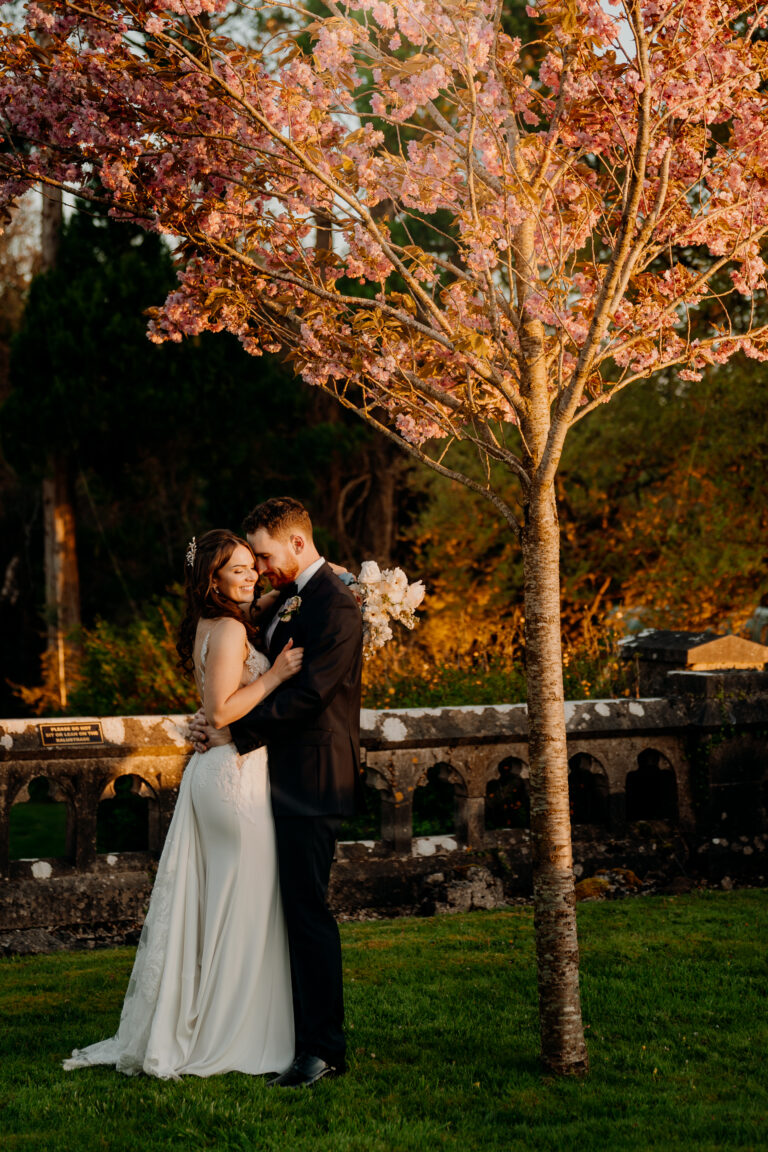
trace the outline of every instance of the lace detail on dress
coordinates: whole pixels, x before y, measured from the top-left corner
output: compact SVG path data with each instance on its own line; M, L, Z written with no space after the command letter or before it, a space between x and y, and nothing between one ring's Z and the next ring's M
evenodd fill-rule
M200 655L199 678L200 682L201 692L204 691L205 675L205 662L208 650L210 638L210 630L204 638L201 648Z
M267 656L259 651L249 642L247 646L248 650L244 665L247 674L245 683L251 683L268 671L271 665ZM199 659L199 674L200 686L204 690L205 676L205 664L208 651L211 632L209 631L204 638L201 647Z
M266 767L260 761L258 766L246 756L240 756L233 743L211 750L199 757L195 770L198 776L215 776L219 793L224 799L232 803L238 813L250 821L259 819L260 797L263 791L263 780L253 778L261 772L266 772ZM269 659L249 643L245 662L246 682L251 683L270 669ZM205 661L208 651L210 631L204 639L201 647L199 674L201 685L204 687Z
M248 645L248 654L246 658L245 665L248 675L248 683L252 683L256 679L267 672L271 666L268 657L264 654L258 651L250 642Z

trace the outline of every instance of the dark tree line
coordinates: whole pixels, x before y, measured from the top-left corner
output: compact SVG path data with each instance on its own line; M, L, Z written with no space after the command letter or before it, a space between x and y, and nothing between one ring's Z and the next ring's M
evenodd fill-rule
M44 636L43 529L40 484L53 452L66 464L74 497L82 620L88 626L98 616L120 621L140 612L142 604L181 578L186 540L214 524L239 528L243 515L256 501L286 490L308 503L318 524L321 546L334 557L350 563L367 554L389 559L397 530L403 461L361 424L301 387L290 369L271 357L255 360L244 353L235 338L207 334L179 345L154 346L145 336L145 309L165 297L175 281L172 253L161 237L79 210L63 227L55 266L33 280L18 329L11 340L7 395L0 411L4 498L0 522L0 568L6 583L0 602L2 702L6 714L19 713L5 682L35 683Z

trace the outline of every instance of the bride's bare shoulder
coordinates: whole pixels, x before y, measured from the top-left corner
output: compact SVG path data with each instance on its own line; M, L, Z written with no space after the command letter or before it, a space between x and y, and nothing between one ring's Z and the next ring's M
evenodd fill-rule
M247 639L247 632L244 623L232 617L222 617L210 621L209 635L211 644L227 644Z
M207 618L199 620L196 633L194 649L194 656L196 660L200 658L204 660L213 652L239 644L243 645L247 644L247 633L244 624L232 617L223 617L213 619Z

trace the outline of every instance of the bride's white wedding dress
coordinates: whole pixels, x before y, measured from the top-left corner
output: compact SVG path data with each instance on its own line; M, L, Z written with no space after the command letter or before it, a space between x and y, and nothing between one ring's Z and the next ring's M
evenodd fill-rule
M288 947L279 893L274 829L265 748L240 756L230 743L193 756L185 769L173 817L162 853L116 1036L77 1050L63 1063L66 1070L106 1063L127 1074L146 1073L164 1079L186 1074L205 1076L232 1071L256 1074L286 1070L293 1058L293 1017ZM246 678L250 683L270 667L267 658L251 648L246 663ZM205 638L199 661L202 680L209 637Z

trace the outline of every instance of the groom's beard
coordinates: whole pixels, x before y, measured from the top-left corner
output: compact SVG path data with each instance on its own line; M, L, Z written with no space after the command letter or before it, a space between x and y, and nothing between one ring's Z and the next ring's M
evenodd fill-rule
M264 572L273 589L279 589L289 584L294 583L299 572L299 564L295 562L288 562L284 568L277 568L270 569Z

